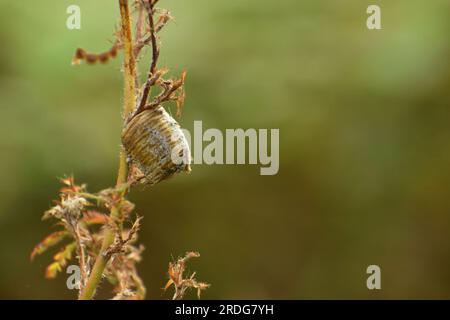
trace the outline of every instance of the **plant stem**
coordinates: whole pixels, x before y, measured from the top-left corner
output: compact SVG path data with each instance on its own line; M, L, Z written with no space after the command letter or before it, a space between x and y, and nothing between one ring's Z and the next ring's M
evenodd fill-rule
M124 118L126 119L128 115L134 111L136 107L136 62L133 49L133 43L131 27L132 23L128 5L128 0L119 0L122 23L122 40L124 47L124 66L123 64L124 72ZM126 179L120 183L126 182Z
M73 227L73 231L75 236L75 240L79 257L78 256L79 261L79 265L81 272L80 277L81 275L81 280L80 284L81 288L83 288L87 280L86 276L86 268L85 251L82 244L81 237L79 229L79 225L78 223Z
M111 229L106 229L101 249L95 263L86 285L79 298L81 300L90 300L94 296L96 289L102 278L104 270L108 261L109 257L105 254L108 249L113 242L115 234ZM111 216L119 216L119 210L114 206L111 210Z
M123 65L124 79L124 97L123 118L127 119L128 115L136 109L136 63L134 55L133 42L131 28L132 23L128 4L128 0L119 0L122 27L121 34L124 51L124 61ZM90 300L94 296L96 289L102 278L104 270L109 259L109 257L106 253L108 249L114 241L115 235L113 228L106 229L101 249L95 263L83 292L80 295L80 300ZM120 155L119 168L116 186L127 182L128 167L125 153L121 149ZM114 206L111 210L111 218L117 218L121 216L120 208Z

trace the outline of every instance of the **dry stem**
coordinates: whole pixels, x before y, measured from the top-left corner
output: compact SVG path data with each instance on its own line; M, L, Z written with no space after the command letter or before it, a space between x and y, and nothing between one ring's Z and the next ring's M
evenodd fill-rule
M149 28L152 50L152 60L150 68L148 75L148 78L152 78L155 74L157 63L159 56L159 49L157 44L155 28L154 17L154 6L156 2L151 1L147 1L141 0L142 4L146 10L148 15L149 24ZM145 83L141 99L139 103L138 112L145 106L147 100L150 93L151 85L148 81Z

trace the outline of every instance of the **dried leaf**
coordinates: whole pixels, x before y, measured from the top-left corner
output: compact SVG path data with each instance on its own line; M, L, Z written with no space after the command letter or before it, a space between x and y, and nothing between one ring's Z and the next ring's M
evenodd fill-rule
M62 271L62 269L61 265L57 262L54 262L48 266L46 270L45 276L47 279L51 279L55 278L58 273Z
M74 241L66 246L59 252L54 255L54 260L59 262L64 266L67 262L69 260L72 258L72 254L76 248L76 244Z
M88 225L94 225L98 224L105 225L108 221L108 216L104 214L97 211L91 210L89 210L84 212L84 216L82 220L84 222Z
M36 255L39 255L43 253L50 248L56 245L66 238L70 234L66 231L59 231L52 233L45 238L39 243L35 246L30 256L30 260L33 260Z
M47 267L45 275L46 278L55 278L58 273L62 271L62 269L66 266L68 261L72 258L73 252L74 252L76 248L76 244L77 243L73 242L63 248L61 251L54 255L54 259L55 261Z
M184 275L187 260L200 257L200 254L197 252L187 252L183 258L179 258L175 263L169 263L168 275L170 279L166 284L164 290L167 290L173 283L175 291L173 298L173 300L179 300L183 299L185 294L187 290L192 289L196 289L198 298L200 299L201 291L206 290L210 285L206 283L197 281L195 272L185 278Z
M75 184L74 178L71 174L71 176L63 178L60 179L60 182L65 186L60 189L60 192L64 194L67 193L72 193L81 192L85 189L85 185L79 185Z
M137 234L140 228L141 222L141 220L144 218L138 216L132 226L128 234L127 239L125 242L131 242L135 240L137 236Z

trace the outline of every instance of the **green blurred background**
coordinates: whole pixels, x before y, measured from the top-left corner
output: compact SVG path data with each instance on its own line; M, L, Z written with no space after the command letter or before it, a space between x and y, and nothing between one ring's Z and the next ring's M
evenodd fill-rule
M188 250L199 250L203 256L190 264L190 270L197 270L199 279L213 284L203 298L288 298L450 298L450 41L450 4L448 0L421 1L299 0L161 0L160 6L170 9L177 20L162 32L163 45L160 64L171 67L174 74L187 69L187 100L181 124L191 130L194 120L202 120L204 128L280 128L280 170L277 176L259 176L259 166L195 165L191 175L182 175L151 188L134 190L130 197L145 218L140 240L147 248L139 268L151 299L169 298L162 293L168 261ZM0 127L0 298L74 299L77 293L66 289L64 274L55 280L44 280L45 266L52 260L49 253L29 263L30 249L51 230L51 224L39 221L57 194L59 177L73 173L78 181L87 183L92 192L114 184L118 160L122 90L120 58L105 66L70 66L75 47L98 51L109 49L114 27L118 25L118 4L114 0L26 1L0 0L0 97L2 123ZM371 4L381 5L383 30L369 31L366 27L366 7ZM375 263L382 269L382 290L376 292L366 289L366 268ZM66 29L66 8L75 3L82 9L82 30Z

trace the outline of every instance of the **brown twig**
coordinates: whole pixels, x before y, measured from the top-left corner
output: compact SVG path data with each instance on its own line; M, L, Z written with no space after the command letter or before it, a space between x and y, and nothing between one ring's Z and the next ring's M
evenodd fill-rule
M157 63L159 56L159 48L157 44L154 19L154 7L157 1L147 0L141 0L143 5L147 11L149 27L150 37L152 49L152 59L150 67L148 74L148 78L151 78L155 74ZM147 80L144 87L141 98L139 103L138 108L136 113L139 113L142 108L144 108L151 90L151 86Z
M156 107L157 106L164 102L172 100L176 100L179 98L173 95L178 89L182 87L184 83L185 74L184 72L182 78L175 81L167 80L169 81L162 81L161 84L162 88L163 86L163 91L157 96L148 104L144 106L141 110L141 111ZM139 113L139 110L136 112Z
M166 26L169 21L173 19L173 18L168 10L163 10L159 17L157 22L153 25L155 25L155 34L157 34ZM151 34L146 35L148 36L143 37L142 34L138 37L136 37L137 40L135 46L135 56L138 57L141 51L146 45L150 45L152 41L152 38Z

